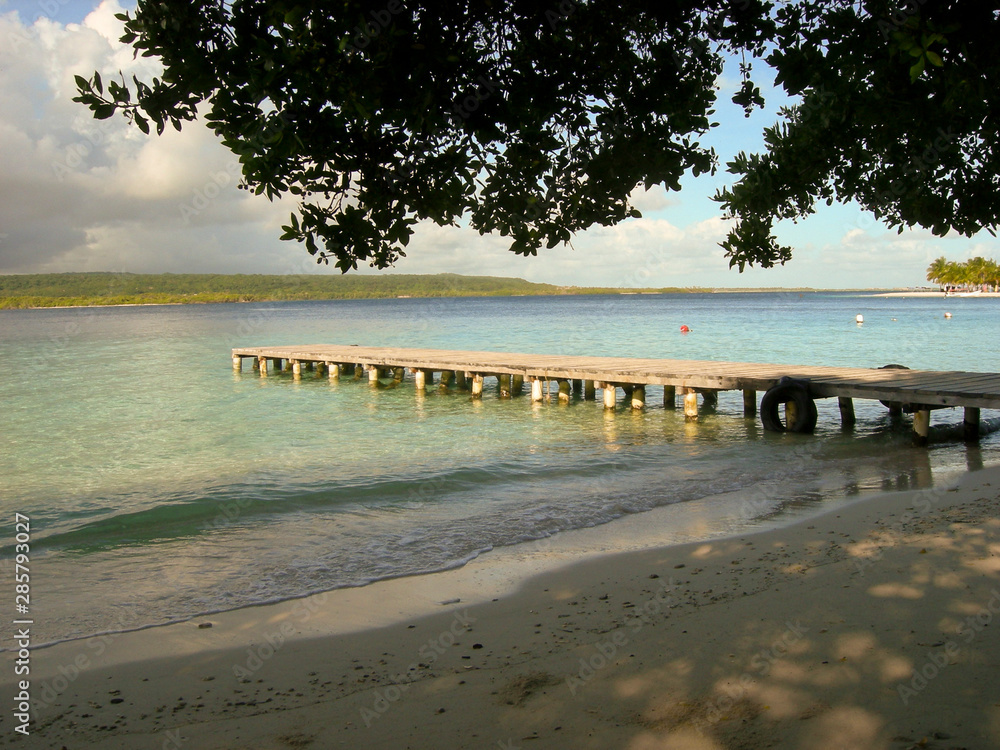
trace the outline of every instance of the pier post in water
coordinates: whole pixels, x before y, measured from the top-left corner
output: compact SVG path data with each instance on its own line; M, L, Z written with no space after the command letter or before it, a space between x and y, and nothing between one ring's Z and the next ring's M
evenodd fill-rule
M562 404L568 404L571 399L571 383L567 380L558 380L558 401Z
M242 357L238 355L234 355L232 358L233 369L236 371L242 371Z
M482 373L474 373L472 376L472 383L471 394L473 398L481 398L483 393L484 381L484 377Z
M512 396L517 396L522 393L523 389L524 376L520 374L514 374L511 378L511 392Z
M500 373L497 375L498 385L499 398L511 398L511 374Z
M610 383L602 383L603 393L603 401L605 410L613 411L616 406L616 399L617 395L616 390L616 386Z
M439 385L439 390L443 391L447 390L451 382L453 375L453 371L442 371L440 376Z
M978 442L980 437L980 409L976 407L965 407L964 411L963 430L963 435L965 442L970 443Z
M258 364L256 369L258 369L261 377L267 377L267 365L268 361L266 357L260 356L257 360Z
M543 381L538 378L530 378L531 398L532 403L538 403L544 401L543 388Z
M743 398L743 409L745 418L754 418L757 413L757 406L756 391L751 389L742 390Z
M791 425L793 425L797 422L798 414L798 408L793 399L784 404L785 421L784 423L787 430L791 431Z
M925 447L928 442L930 419L930 410L925 408L914 411L913 418L913 444L918 447Z
M464 371L455 371L455 387L460 390L467 390L468 386L467 379L469 374Z
M595 382L592 380L584 380L584 400L592 401L596 399L596 395Z
M418 369L414 371L414 377L415 387L418 391L422 391L426 389L426 372Z
M297 360L288 360L291 364L292 373L295 378L300 378L302 373L302 367L301 363Z
M645 406L645 386L640 384L634 387L631 394L631 407L634 409L643 409Z
M838 397L838 401L842 423L842 428L847 429L853 427L856 423L856 417L852 398L848 397Z
M368 366L368 379L370 385L377 385L379 378L380 373L378 366Z
M689 388L683 388L684 404L684 412L686 419L695 420L698 418L698 393L695 389Z
M329 380L339 380L340 374L340 364L332 362L327 362L326 364L328 372Z
M663 388L663 404L665 409L676 410L676 387L671 385L665 385Z

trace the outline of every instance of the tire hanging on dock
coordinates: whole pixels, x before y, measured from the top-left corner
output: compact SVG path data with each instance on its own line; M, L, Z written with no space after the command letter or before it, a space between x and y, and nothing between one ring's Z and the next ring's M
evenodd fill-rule
M782 432L810 433L814 431L817 421L817 411L815 403L811 396L806 382L785 377L765 392L760 405L760 414L764 428L769 431ZM794 403L795 420L792 424L787 425L782 421L781 406L788 403Z

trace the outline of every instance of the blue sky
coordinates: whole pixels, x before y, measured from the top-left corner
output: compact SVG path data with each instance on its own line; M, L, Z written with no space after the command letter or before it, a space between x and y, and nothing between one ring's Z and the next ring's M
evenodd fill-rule
M96 68L107 76L121 69L147 77L156 71L117 42L121 24L112 17L122 8L113 0L100 4L84 0L0 0L0 235L0 273L75 271L301 273L335 273L315 263L300 246L277 240L295 204L289 200L272 203L237 190L238 164L202 124L187 125L183 132L147 137L118 119L96 123L80 105L72 103L74 74L90 75ZM792 262L776 269L730 270L718 244L727 229L711 196L728 180L723 164L738 151L760 149L761 134L784 99L778 91L767 94L769 109L748 119L728 100L737 81L727 73L720 81L718 128L701 140L716 147L723 172L684 180L682 192L668 194L659 187L633 196L644 217L609 228L598 227L576 235L570 247L558 247L527 259L508 253L505 240L461 229L421 226L394 272L492 274L566 285L865 288L925 285L925 267L939 254L958 261L977 255L1000 258L1000 241L989 236L937 238L922 230L896 234L853 205L824 207L803 222L779 226L779 239L795 248Z

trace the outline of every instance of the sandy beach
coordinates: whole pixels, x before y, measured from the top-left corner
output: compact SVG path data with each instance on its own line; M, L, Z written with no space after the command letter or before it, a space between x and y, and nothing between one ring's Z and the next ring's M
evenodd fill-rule
M559 555L559 544L518 547L487 555L458 570L386 582L132 633L101 636L32 651L29 693L35 706L27 738L16 732L10 709L3 715L4 745L28 748L182 748L193 750L307 748L679 748L705 750L724 748L1000 748L1000 640L1000 467L964 474L958 484L873 497L776 529L710 541L617 554L593 554L573 563L589 537L582 531L574 554ZM17 694L11 658L3 676L5 695Z
M1000 293L992 292L981 292L973 295L959 293L947 294L941 291L899 291L897 292L887 292L871 295L878 297L914 297L952 299L971 297L1000 297Z

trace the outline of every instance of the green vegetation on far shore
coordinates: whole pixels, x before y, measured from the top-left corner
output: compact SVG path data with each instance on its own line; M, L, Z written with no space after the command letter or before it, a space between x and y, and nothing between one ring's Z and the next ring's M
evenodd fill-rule
M0 275L0 309L78 306L247 302L413 297L491 296L692 292L710 290L689 288L631 289L560 286L529 282L519 278L457 275L453 274L420 275L412 274L345 275L139 274L97 272L45 274Z

